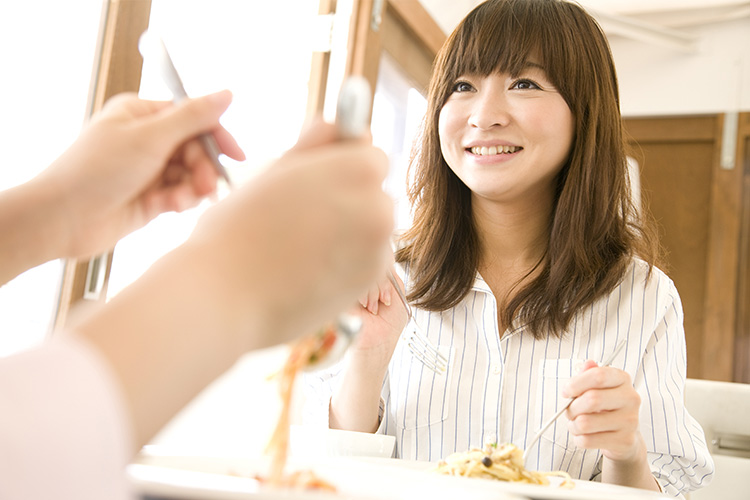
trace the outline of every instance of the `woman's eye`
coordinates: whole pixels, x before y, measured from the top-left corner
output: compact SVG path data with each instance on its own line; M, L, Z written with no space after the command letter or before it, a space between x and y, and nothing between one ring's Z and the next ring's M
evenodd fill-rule
M520 79L513 84L512 88L515 89L525 90L534 89L542 89L538 84L531 80L525 79Z
M473 86L469 83L460 81L460 82L455 83L453 87L453 92L468 92L473 90Z

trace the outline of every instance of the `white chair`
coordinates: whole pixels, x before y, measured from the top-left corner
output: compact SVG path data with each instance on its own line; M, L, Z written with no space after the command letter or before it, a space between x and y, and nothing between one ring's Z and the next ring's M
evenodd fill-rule
M688 379L685 388L685 404L688 411L703 427L708 445L715 462L716 470L713 480L708 486L690 493L689 500L747 500L750 496L748 492L748 478L750 478L750 385L746 384Z

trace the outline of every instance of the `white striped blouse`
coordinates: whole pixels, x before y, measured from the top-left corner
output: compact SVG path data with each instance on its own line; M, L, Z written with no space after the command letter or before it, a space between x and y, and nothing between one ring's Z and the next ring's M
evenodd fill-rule
M538 341L518 328L499 337L496 300L479 274L469 294L456 306L443 312L415 311L417 321L428 336L449 358L448 372L440 376L423 367L409 352L404 341L399 341L382 388L382 418L379 432L396 436L398 458L437 461L452 453L493 442L513 443L524 449L539 427L565 403L560 391L587 358L601 362L609 356L622 338L628 339L625 348L611 365L626 370L641 398L640 427L647 446L652 471L665 492L676 496L709 483L714 467L700 425L686 412L683 395L686 373L686 355L681 302L672 280L656 268L646 282L648 267L637 259L619 286L608 295L579 313L561 339L552 336ZM574 478L597 480L601 470L601 451L575 448L563 417L549 428L531 452L526 465L535 470L565 470ZM327 423L329 400L336 375L335 371L308 375L307 418Z

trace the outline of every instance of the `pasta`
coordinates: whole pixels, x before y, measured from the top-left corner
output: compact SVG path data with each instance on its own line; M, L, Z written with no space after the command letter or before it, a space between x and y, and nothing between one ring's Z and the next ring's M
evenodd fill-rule
M271 464L268 477L263 481L272 486L293 487L303 489L319 489L335 491L335 487L318 478L310 471L296 472L284 477L284 469L288 458L290 415L294 383L298 372L302 369L323 359L330 351L336 340L336 332L334 327L328 327L314 334L302 338L292 345L290 354L279 375L280 379L280 392L282 403L282 407L278 421L266 451L271 457Z
M487 444L484 450L477 448L473 448L467 452L453 453L438 463L435 471L441 474L469 477L477 477L504 481L546 485L550 484L548 477L553 476L562 477L563 481L559 486L565 488L572 488L574 484L569 475L563 471L541 472L527 470L524 466L522 450L512 444Z

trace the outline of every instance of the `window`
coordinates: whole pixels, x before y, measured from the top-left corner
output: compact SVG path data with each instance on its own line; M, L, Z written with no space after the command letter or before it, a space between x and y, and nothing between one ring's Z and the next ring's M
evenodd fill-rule
M414 86L398 65L385 51L381 57L372 113L372 125L373 143L385 151L390 159L390 169L383 188L394 199L395 225L396 231L405 230L410 226L412 213L406 195L407 171L411 155L414 138L421 124L427 108L427 100Z
M198 1L172 0L153 0L149 29L163 37L189 96L197 96L227 88L235 94L233 103L221 122L236 137L249 159L242 164L223 159L229 173L236 185L246 182L257 172L295 143L305 117L312 54L310 41L319 3L308 0L286 0L282 2L239 2L231 0ZM208 201L198 207L180 214L171 213L160 216L144 228L121 240L115 249L107 297L113 296L143 273L156 259L186 239L200 215L212 203ZM170 99L171 95L160 79L155 68L145 60L140 95L149 99Z
M3 152L3 164L0 168L0 190L18 185L29 180L49 165L77 136L84 121L102 7L101 0L78 0L73 8L71 2L0 2L0 48L3 76L0 80L0 147ZM5 356L32 346L45 338L49 331L56 310L62 263L55 260L28 271L0 288L0 356Z

